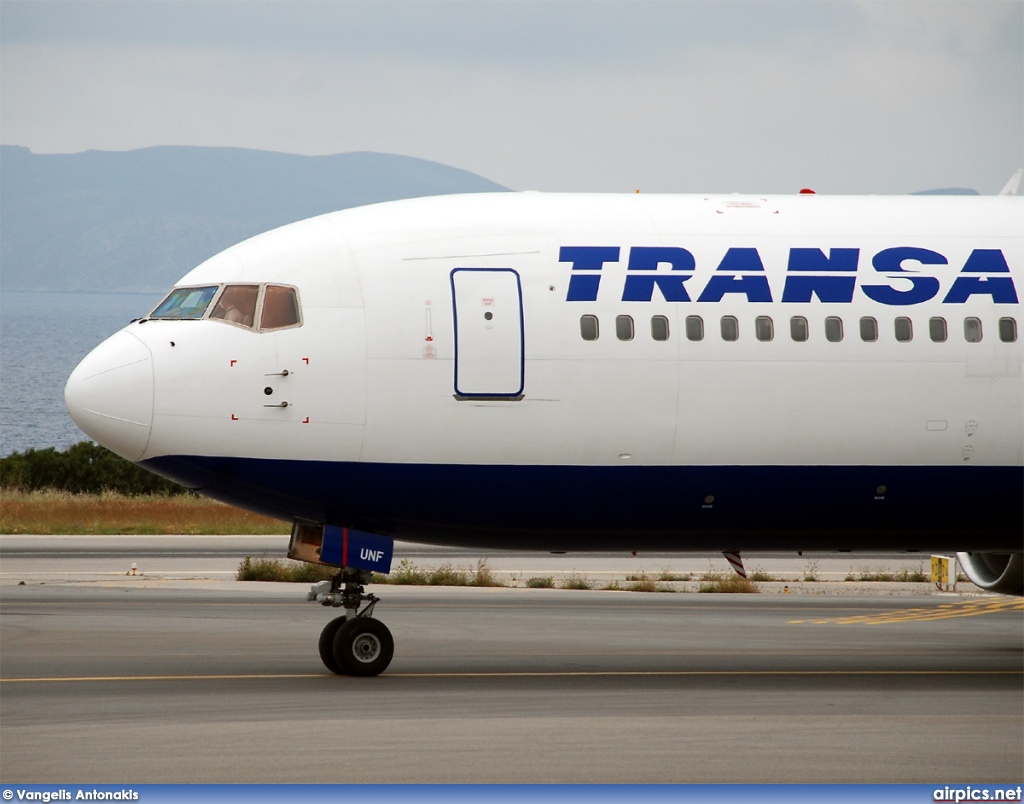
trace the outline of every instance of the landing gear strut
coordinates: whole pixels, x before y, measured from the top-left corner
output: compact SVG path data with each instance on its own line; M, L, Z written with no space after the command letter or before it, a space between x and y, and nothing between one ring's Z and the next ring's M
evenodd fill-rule
M385 670L393 657L394 641L389 629L379 620L372 619L372 612L379 599L372 594L365 594L364 585L370 581L371 571L344 566L330 581L323 581L312 586L306 600L319 602L322 606L345 607L346 614L331 621L324 627L319 639L319 653L326 667L334 673L341 675L376 676Z

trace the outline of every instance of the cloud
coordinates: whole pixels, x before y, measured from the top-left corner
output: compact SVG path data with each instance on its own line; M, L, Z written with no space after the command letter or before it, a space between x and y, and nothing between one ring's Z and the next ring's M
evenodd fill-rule
M409 154L465 168L512 187L569 190L719 191L789 191L806 183L831 192L899 192L958 183L992 192L1024 158L1024 6L1018 3L399 3L30 3L8 0L1 4L3 140L46 152L133 148L156 144L232 145L312 154L370 150Z
M105 45L130 44L158 47L212 47L264 52L339 52L407 57L461 63L466 61L514 64L604 63L628 70L631 65L659 62L694 45L779 43L805 32L825 31L849 24L858 12L850 3L731 2L725 10L715 3L620 2L555 2L539 0L503 3L468 0L381 2L268 2L153 0L143 3L100 0L5 0L0 42L91 42Z

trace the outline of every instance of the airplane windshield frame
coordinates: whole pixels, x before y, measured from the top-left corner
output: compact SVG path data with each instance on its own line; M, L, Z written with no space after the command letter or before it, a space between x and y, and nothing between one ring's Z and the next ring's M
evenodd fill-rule
M228 283L213 285L181 286L173 288L164 299L144 320L209 320L232 324L251 331L267 332L300 327L303 322L301 305L297 287L282 284Z
M146 317L156 319L189 320L202 319L210 305L220 289L220 285L205 286L177 287L172 289L167 297Z

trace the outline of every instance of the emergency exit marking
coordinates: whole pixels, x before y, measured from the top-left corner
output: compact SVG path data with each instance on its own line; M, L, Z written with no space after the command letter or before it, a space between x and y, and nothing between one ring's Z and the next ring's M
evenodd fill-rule
M301 423L306 424L310 423L310 417L307 416L303 421L303 422Z
M238 361L235 359L231 359L230 362L230 367L233 367Z
M239 419L235 414L231 414L231 420L234 421L238 421Z
M307 365L309 364L309 359L308 357L304 357L300 359Z

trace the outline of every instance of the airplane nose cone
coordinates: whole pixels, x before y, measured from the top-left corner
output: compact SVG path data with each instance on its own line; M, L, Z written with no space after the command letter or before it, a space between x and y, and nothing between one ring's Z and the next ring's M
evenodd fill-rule
M94 441L133 462L141 458L149 441L153 410L153 377L152 356L147 346L135 336L122 330L106 340L86 356L70 375L65 388L65 404L73 420Z

